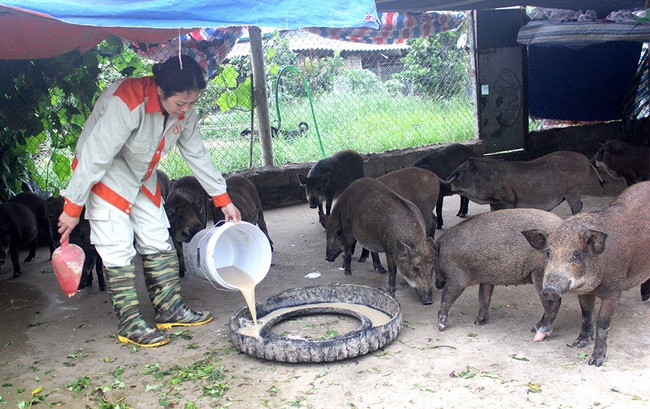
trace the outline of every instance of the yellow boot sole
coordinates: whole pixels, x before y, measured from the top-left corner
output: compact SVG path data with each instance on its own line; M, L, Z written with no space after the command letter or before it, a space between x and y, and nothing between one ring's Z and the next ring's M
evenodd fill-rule
M159 329L169 329L173 327L192 327L204 325L212 321L213 320L213 316L212 316L207 319L206 320L194 323L170 322L172 323L156 323L156 327Z
M139 343L122 336L118 335L117 338L122 343L135 345L139 347L147 348L151 348L161 346L166 344L169 343L170 339L169 338L159 342L150 344L145 344Z

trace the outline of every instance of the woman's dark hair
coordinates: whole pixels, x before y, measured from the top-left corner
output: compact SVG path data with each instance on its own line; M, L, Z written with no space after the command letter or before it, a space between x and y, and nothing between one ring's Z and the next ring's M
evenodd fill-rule
M206 83L203 71L199 64L192 57L185 55L181 55L182 69L179 61L179 57L171 57L164 62L155 64L152 69L153 74L157 85L161 88L163 93L162 97L165 99L179 92L202 90L206 88Z

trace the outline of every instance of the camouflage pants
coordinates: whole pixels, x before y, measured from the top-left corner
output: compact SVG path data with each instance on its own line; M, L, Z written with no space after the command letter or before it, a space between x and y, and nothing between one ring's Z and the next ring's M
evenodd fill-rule
M142 256L146 287L156 313L155 318L158 329L170 328L174 326L196 326L206 324L212 320L212 314L206 311L196 312L187 307L182 300L179 273L179 266L176 251L170 251Z
M106 267L104 272L108 288L108 292L115 312L119 320L118 329L118 338L121 342L134 344L139 346L148 347L158 346L169 342L169 338L167 334L151 327L145 322L140 313L138 297L135 284L135 266L132 264L119 267Z

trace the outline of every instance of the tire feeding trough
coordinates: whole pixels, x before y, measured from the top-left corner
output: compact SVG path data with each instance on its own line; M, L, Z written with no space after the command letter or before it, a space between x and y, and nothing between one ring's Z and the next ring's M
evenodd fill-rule
M332 284L289 289L260 301L256 305L258 324L253 327L251 314L248 307L241 308L230 320L230 338L234 345L241 351L258 358L283 362L305 363L330 362L352 358L372 352L392 342L400 333L402 326L401 307L397 301L384 292L374 287L346 284ZM295 337L274 331L274 327L280 326L284 322L301 317L324 315L344 316L359 324L352 330L332 337L314 338Z

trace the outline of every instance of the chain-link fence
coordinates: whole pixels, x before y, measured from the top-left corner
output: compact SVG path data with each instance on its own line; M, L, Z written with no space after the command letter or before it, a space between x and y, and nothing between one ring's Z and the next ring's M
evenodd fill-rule
M318 160L342 149L353 149L363 154L450 141L465 141L475 137L474 119L466 24L459 29L394 45L372 45L326 39L306 31L275 32L264 34L263 43L269 112L271 118L274 165ZM212 151L215 165L224 173L263 165L256 119L248 108L233 104L232 108L217 109L213 99L198 104L203 121L201 127L206 146ZM235 68L238 86L251 79L250 43L245 40L239 42L221 66ZM173 177L187 172L177 155L171 154L160 165ZM205 94L211 94L212 83Z
M263 49L269 111L273 133L272 145L274 165L315 161L343 149L353 149L361 153L378 152L450 141L464 141L475 137L469 49L466 43L467 31L465 22L460 28L430 37L413 39L404 44L374 45L332 40L304 31L269 32L263 35ZM50 122L52 129L15 131L22 126L15 118L14 131L21 143L9 147L19 150L6 157L7 151L3 147L1 161L16 168L13 176L28 167L24 179L33 181L37 187L55 195L68 184L70 173L70 164L74 154L74 143L92 106L89 95L95 95L119 76L147 75L152 64L144 60L133 68L133 61L122 53L105 51L116 44L107 44L98 53L100 73L89 71L84 78L69 78L58 88L46 84L53 109ZM219 75L212 79L197 104L203 138L217 168L225 173L262 166L262 154L254 106L260 101L251 101L251 71L250 44L243 38L219 67ZM162 159L160 166L172 179L191 173L176 149ZM52 68L52 79L42 78L43 82L59 81L53 61L46 61ZM32 157L33 163L13 163L13 158ZM33 82L21 74L25 94ZM17 188L8 183L3 196L10 196ZM60 59L66 64L83 64L84 55L77 61L67 61L65 56ZM100 80L86 90L82 88L94 76ZM79 100L75 93L84 94L84 107L75 107ZM15 107L6 118L19 111Z

